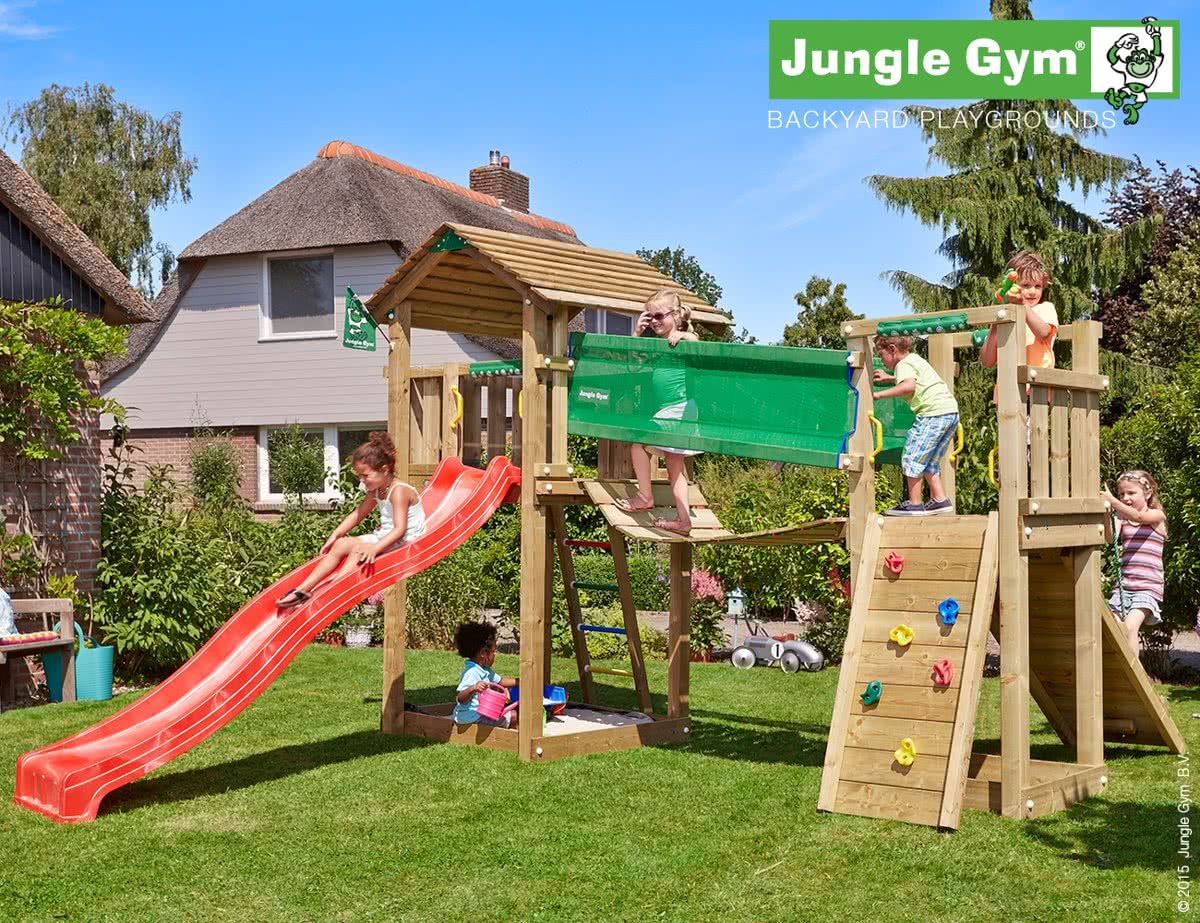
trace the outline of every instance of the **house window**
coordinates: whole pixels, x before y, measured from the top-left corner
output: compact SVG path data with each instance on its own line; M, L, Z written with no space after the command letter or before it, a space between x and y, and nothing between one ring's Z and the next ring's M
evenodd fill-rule
M634 317L630 315L601 309L585 309L585 328L587 332L615 335L632 335L633 329Z
M267 259L266 264L266 305L263 335L267 338L278 338L322 336L335 336L334 266L332 254L316 254Z
M304 495L306 500L316 502L342 501L337 485L339 468L351 457L355 448L365 442L371 430L386 430L386 424L350 424L340 428L336 425L303 428L306 440L322 446L325 474L321 482L308 485ZM285 499L277 479L277 470L271 464L272 444L284 427L262 427L259 431L258 495L260 502L277 503Z

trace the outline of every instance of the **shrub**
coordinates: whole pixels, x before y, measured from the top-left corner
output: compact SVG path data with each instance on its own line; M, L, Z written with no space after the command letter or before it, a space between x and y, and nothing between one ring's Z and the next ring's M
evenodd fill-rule
M724 607L719 605L710 597L703 597L692 605L689 633L689 646L692 653L701 654L710 650L724 648L727 642L723 626Z
M844 473L789 466L779 469L766 463L708 456L697 471L710 503L725 527L740 533L814 520L848 515L847 481ZM728 544L709 544L698 547L695 561L726 588L741 587L755 611L784 612L795 598L817 602L831 609L842 596L840 580L830 581L830 575L848 572L848 556L842 543L763 547ZM896 480L880 474L876 480L877 504L882 508L895 502Z
M324 458L324 444L319 435L306 432L297 424L292 424L284 428L272 431L268 437L271 480L290 501L303 506L303 495L311 493L318 493L323 490L327 474Z
M408 606L407 610L408 642L415 647L453 648L455 631L462 622L477 617L483 601L479 586L479 578L483 567L481 544L473 540L466 543L439 563L408 580Z
M191 440L190 453L191 487L196 498L202 502L217 506L240 502L238 491L240 486L240 468L237 450L227 434L216 432L209 427L196 432Z

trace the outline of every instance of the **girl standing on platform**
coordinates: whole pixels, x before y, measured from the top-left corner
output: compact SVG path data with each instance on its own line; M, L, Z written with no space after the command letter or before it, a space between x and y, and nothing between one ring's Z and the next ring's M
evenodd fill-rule
M631 459L638 485L638 495L627 500L618 501L618 506L628 512L648 510L654 507L651 479L652 454L656 453L664 455L669 480L677 512L677 519L657 518L654 527L687 535L692 527L688 500L688 482L685 459L701 453L691 450L631 444ZM647 301L635 327L635 336L655 336L666 339L671 347L684 340L696 341L700 338L689 329L690 310L683 306L676 290L664 289L657 290ZM695 420L695 403L688 400L684 392L685 370L681 368L655 368L652 374L652 385L657 394L668 396L667 403L655 413L654 419L666 421Z
M391 438L386 432L371 432L367 441L355 450L352 457L353 468L368 495L345 517L325 542L320 552L321 560L299 586L291 590L276 602L281 609L302 605L310 599L314 588L344 562L339 576L350 572L356 567L371 568L376 557L398 543L410 541L424 533L425 517L418 492L411 486L394 478L396 451ZM357 537L348 537L348 533L364 520L377 505L380 511L380 526L373 532Z
M1160 606L1164 587L1163 548L1167 533L1167 521L1159 497L1158 485L1146 471L1132 470L1119 476L1117 496L1113 496L1106 487L1102 495L1117 514L1122 552L1120 570L1120 582L1109 600L1110 609L1123 620L1131 648L1137 652L1140 626L1161 624Z

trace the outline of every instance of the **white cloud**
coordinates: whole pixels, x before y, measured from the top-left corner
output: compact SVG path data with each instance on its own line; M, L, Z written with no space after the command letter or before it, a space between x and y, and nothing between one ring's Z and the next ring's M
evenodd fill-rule
M0 36L5 36L10 38L34 40L45 38L59 31L58 27L50 26L45 26L32 22L23 11L32 7L33 3L0 3Z

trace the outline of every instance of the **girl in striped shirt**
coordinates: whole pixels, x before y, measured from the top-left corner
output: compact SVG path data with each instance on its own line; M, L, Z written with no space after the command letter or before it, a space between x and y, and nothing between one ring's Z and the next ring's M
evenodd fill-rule
M1142 625L1154 625L1161 622L1160 608L1164 589L1163 547L1167 534L1167 521L1159 497L1158 485L1146 471L1132 470L1121 475L1117 483L1118 490L1116 498L1105 488L1103 495L1117 514L1122 548L1120 585L1114 591L1109 601L1110 608L1124 623L1132 649L1137 652L1139 631Z

